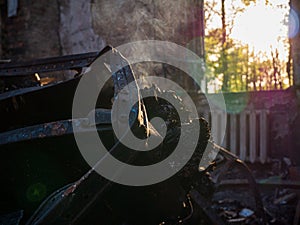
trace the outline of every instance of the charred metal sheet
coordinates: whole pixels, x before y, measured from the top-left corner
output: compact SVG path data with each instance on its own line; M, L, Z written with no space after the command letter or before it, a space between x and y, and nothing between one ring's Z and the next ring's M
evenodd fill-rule
M3 215L0 215L0 224L3 225L19 225L20 222L23 216L23 210L21 210L19 211Z
M114 85L114 98L121 99L117 103L116 109L117 121L117 125L118 127L116 133L119 130L125 130L124 127L126 127L128 122L129 122L130 126L137 120L142 126L145 120L144 120L146 112L141 107L143 101L140 96L138 85L134 74L130 64L116 49L112 49L109 54L110 64L110 72L112 73L112 77ZM129 120L123 119L129 117L123 112L130 112ZM132 101L138 100L139 101L136 103ZM127 86L131 83L131 87Z
M36 139L38 138L42 138L54 136L60 136L66 134L71 134L72 132L72 121L70 120L66 120L64 121L60 121L49 123L31 126L30 127L22 128L6 132L1 133L0 136L0 143L1 145L18 142Z
M264 216L263 211L264 213L263 205L260 192L257 184L248 166L243 161L239 159L234 155L225 149L213 143L212 143L214 148L218 149L220 155L224 157L228 164L226 166L226 170L221 170L221 174L217 176L222 176L225 172L233 166L240 168L245 175L249 185L250 185L250 189L252 192L256 203L257 211L260 216L260 217L264 218Z
M223 225L225 225L225 222L220 218L218 216L213 210L211 207L212 204L208 201L202 196L201 195L197 190L191 190L190 193L192 199L204 210L206 214L211 220L214 224Z
M294 219L293 224L294 225L299 225L300 221L300 200L299 198L297 205Z
M2 132L23 127L50 122L68 119L70 119L72 114L71 110L72 108L72 101L75 90L80 78L79 77L54 85L54 84L42 87L38 87L24 88L4 93L0 95L0 121L1 125L0 130Z
M77 224L78 220L91 208L96 200L103 197L104 194L108 192L110 188L113 184L113 182L102 177L95 172L94 167L83 176L75 182L64 187L58 190L48 197L40 206L31 218L26 224L29 225L48 224L50 220L57 224ZM125 147L118 141L110 150L108 154L111 154L116 151L120 154L124 155L127 159L127 163L131 163L134 158L134 155L128 155ZM119 171L115 171L115 176L119 176L122 172L119 168ZM101 158L95 166L101 162Z
M14 63L0 64L0 77L24 76L31 75L37 73L57 71L71 69L78 70L84 67L88 66L99 56L112 49L108 46L100 52L96 52L81 54L64 56L33 60L28 62L20 63Z
M22 88L10 91L0 94L0 121L1 125L0 132L38 124L69 119L72 117L72 103L77 86L82 76L86 74L82 74L71 79L61 82L42 86ZM139 95L137 85L135 84L136 90L127 90L127 96L121 91L126 85L135 81L134 75L129 63L118 51L108 46L99 53L91 53L72 56L68 56L39 60L22 64L12 64L0 65L0 76L4 74L7 78L10 76L31 74L38 71L48 71L64 69L80 68L89 65L99 56L108 51L108 57L106 57L107 63L113 71L106 70L102 72L112 73L112 80L109 87L104 87L103 93L99 96L96 107L99 108L111 108L112 103L111 99L118 94L123 95L124 99L123 106L117 107L121 110L118 115L122 117L121 112L126 107L132 106L129 102L131 100L130 96L135 95ZM131 109L131 122L133 122L139 113L142 114L140 102L138 102L136 106ZM96 73L93 79L97 79L96 76L101 75ZM88 115L82 115L79 117L84 117Z
M103 125L107 125L111 124L111 114L110 110L104 109L97 109L95 112L95 119L93 120L91 118L91 114L89 118L84 118L71 120L65 120L36 125L5 132L0 133L0 145L32 140L37 139L49 137L61 136L69 134L73 134L73 129L72 124L76 124L80 128L80 132L87 132L92 130L91 125L100 125L103 127L97 127L99 131L106 129L109 130L111 129L110 126L103 126ZM93 122L91 121L95 121L95 124Z
M89 113L87 118L86 125L89 126L94 125L98 125L111 124L111 110L109 109L100 109L98 108L93 111Z
M155 193L163 187L164 196L169 196L170 188L177 190L177 198L169 200L178 203L178 198L185 198L188 193L188 189L185 194L180 185L179 179L188 179L193 177L187 177L180 173L175 177L160 184L149 187L128 187L116 184L99 176L94 170L103 160L100 159L93 168L77 181L56 192L47 199L39 208L27 224L29 225L46 224L51 221L57 224L82 224L86 217L92 218L96 221L100 220L105 224L115 224L109 222L108 215L104 215L94 204L106 205L110 205L110 208L114 208L115 217L121 212L116 209L120 202L118 195L119 191L133 197L128 199L128 208L121 210L125 212L130 219L134 218L134 224L153 224L145 220L146 218L140 215L135 215L135 212L130 210L130 215L128 215L129 209L139 207L135 202L136 197L136 191L140 192L139 198L144 198L143 194L155 196ZM194 211L188 196L188 200L185 205L190 203L186 214L182 214L181 208L177 210L178 215L175 216L166 214L164 219L157 216L160 211L156 208L161 204L153 202L145 202L149 207L143 211L147 215L149 211L154 212L151 219L155 219L159 221L165 221L164 224L177 224L174 222L182 223L191 219ZM109 150L109 154L114 154L116 151L118 155L123 155L126 163L131 163L135 161L137 157L136 151L132 153L128 153L128 149L119 142L118 142ZM199 155L202 154L203 143L201 143L194 154L192 159L188 163L188 168L195 167L195 161L200 161ZM136 124L133 129L145 135L145 127L141 127ZM122 176L122 167L118 171L114 171L116 176ZM169 147L166 145L161 145L161 151ZM157 200L165 202L165 199L158 198ZM200 141L207 142L206 137ZM178 204L183 208L187 208L180 204ZM164 209L168 212L172 209ZM193 172L198 170L193 168ZM174 204L169 205L174 208Z

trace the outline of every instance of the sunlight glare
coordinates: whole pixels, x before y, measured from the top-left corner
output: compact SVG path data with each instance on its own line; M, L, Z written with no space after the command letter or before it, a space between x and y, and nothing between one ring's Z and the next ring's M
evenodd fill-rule
M277 37L282 35L281 27L283 26L281 24L283 19L283 15L278 11L271 8L263 4L258 4L256 5L252 5L247 8L245 12L240 15L236 20L232 35L233 38L238 40L244 43L244 44L248 44L250 48L255 48L255 50L267 52L270 48L270 46L277 46Z

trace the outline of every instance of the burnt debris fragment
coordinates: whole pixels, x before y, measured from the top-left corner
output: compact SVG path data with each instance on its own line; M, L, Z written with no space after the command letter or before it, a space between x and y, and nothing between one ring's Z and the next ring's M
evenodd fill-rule
M265 180L256 180L246 164L228 151L215 144L212 140L208 123L202 118L189 118L189 113L176 93L170 90L160 90L154 86L140 90L131 67L124 57L111 47L106 47L103 51L99 52L37 60L25 63L14 63L0 64L0 134L1 160L0 169L2 178L1 192L6 194L0 201L0 223L5 224L25 224L29 225L46 224L126 224L130 225L141 224L162 224L166 225L181 224L291 224L295 225L299 224L300 205L299 200L298 183L285 182L275 183ZM189 142L189 133L182 134L179 128L186 126L200 125L200 134L196 149L186 164L172 177L160 183L141 187L132 187L114 183L97 174L85 161L79 151L73 136L75 123L79 132L89 133L92 125L96 125L99 136L111 154L120 161L141 166L155 163L165 159L172 153L181 135ZM131 92L124 97L124 107L130 107L130 95L138 93L138 101L134 104L129 124L135 136L146 139L151 135L159 135L149 121L156 116L162 118L166 124L166 135L162 143L153 151L142 153L129 149L118 140L112 128L111 115L112 103L123 87L133 82L138 92ZM102 72L111 73L110 69L117 65L121 65L116 72L111 74L111 79L100 93L94 113L88 113L79 118L72 118L72 100L78 83L95 60L108 51L119 63L112 65L108 59L108 70ZM66 79L58 76L50 77L49 74L62 74L62 71L73 71L73 78ZM199 168L201 157L207 157L211 164L206 168ZM218 156L212 160L203 153L206 148ZM186 118L179 118L177 108L185 112ZM289 160L285 160L287 171L292 167ZM179 108L165 100L172 98ZM122 175L122 171L115 171L117 175ZM40 77L44 72L48 76ZM124 126L121 121L117 126ZM143 98L143 95L152 97Z

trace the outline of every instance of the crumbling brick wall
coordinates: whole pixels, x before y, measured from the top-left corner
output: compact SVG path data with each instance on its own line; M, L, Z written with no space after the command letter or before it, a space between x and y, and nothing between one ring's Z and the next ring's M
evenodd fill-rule
M23 58L29 59L64 54L70 54L83 52L100 50L106 43L115 46L138 40L154 39L171 41L186 46L193 38L190 34L196 27L189 26L198 19L199 21L197 9L193 1L180 0L175 2L167 0L158 1L148 0L131 1L127 0L60 0L52 1L50 0L40 1L18 0L18 8L16 16L8 18L6 10L7 4L5 0L0 0L3 4L1 15L4 25L3 27L4 35L2 39L3 44L4 56L10 58L19 60ZM195 31L196 36L199 33Z
M3 51L2 58L8 58L14 60L23 61L31 59L60 55L61 53L60 42L58 32L59 23L60 21L57 1L46 0L44 1L39 1L19 0L18 5L17 15L12 17L7 17L6 6L6 1L1 4L6 7L2 7L1 14L3 24L2 31L3 31L2 40L2 47Z
M74 54L94 51L98 51L105 47L105 42L101 36L101 32L95 34L92 21L91 0L75 0L77 1L69 0L59 0L60 23L59 30L60 38L60 42L63 54ZM113 27L110 28L113 29Z
M300 1L298 0L291 0L290 3L291 7L294 11L292 12L294 12L291 16L292 21L297 21L291 23L291 29L292 31L290 35L291 35L291 47L292 51L293 67L293 74L294 84L297 88L297 96L299 100L300 98L300 93L299 89L300 85L300 32L299 28L300 12Z

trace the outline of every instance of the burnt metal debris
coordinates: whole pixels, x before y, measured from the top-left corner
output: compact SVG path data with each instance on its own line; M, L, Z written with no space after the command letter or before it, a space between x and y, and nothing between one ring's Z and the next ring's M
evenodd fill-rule
M139 100L133 107L130 121L131 129L142 138L147 138L153 128L149 124L148 119L158 116L164 119L167 125L167 133L163 143L150 153L142 154L128 149L115 137L111 124L111 100L129 83L136 80L130 65L114 48L106 47L103 51L99 52L37 60L33 62L0 64L1 93L0 98L0 116L1 128L0 133L2 186L1 190L5 195L0 201L1 224L25 224L29 225L46 224L162 224L166 225L177 224L290 224L299 225L300 204L297 200L297 192L289 191L282 192L288 187L300 188L298 184L285 183L288 186L271 184L277 188L276 194L262 194L261 187L268 183L257 182L246 164L228 151L213 143L208 124L204 119L179 118L174 106L162 99L167 95L176 98L181 110L186 110L181 101L173 91L161 91L154 86L141 90ZM91 131L91 125L95 122L100 137L104 142L110 154L122 161L136 165L158 162L167 157L174 148L180 135L180 119L187 123L193 124L200 123L200 136L196 150L186 165L173 177L158 184L142 187L130 187L114 183L100 176L85 163L74 141L72 123L79 127L79 132L87 133ZM89 115L71 119L72 100L76 87L84 72L97 58L108 51L119 61L110 67L118 66L115 73L111 74L111 81L100 94L95 111L95 120ZM75 76L67 80L41 86L39 81L35 79L34 74L57 72L65 70L76 70ZM210 148L217 156L210 164L208 168L199 168L200 160L206 147ZM235 168L243 175L237 181L222 179ZM286 215L296 215L291 220L280 214L276 214L276 210L286 210ZM296 208L292 213L287 206L292 201ZM150 92L153 97L142 99L143 94ZM130 99L125 99L123 107L128 107ZM242 195L234 200L234 195ZM24 79L31 81L23 83ZM115 173L122 174L122 170Z

